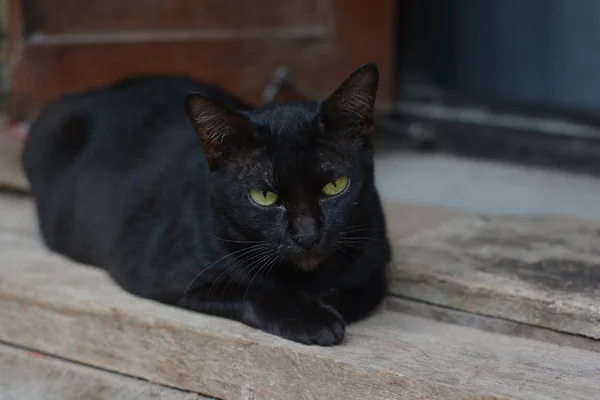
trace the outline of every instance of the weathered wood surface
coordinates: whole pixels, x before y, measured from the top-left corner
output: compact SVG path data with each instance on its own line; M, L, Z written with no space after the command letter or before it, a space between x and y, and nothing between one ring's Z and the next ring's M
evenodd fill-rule
M23 137L18 135L20 132L19 127L14 125L10 126L5 126L5 118L0 116L0 187L5 187L14 189L25 190L29 187L21 168L20 156L23 143Z
M199 395L165 387L145 381L140 380L49 357L43 354L32 352L0 344L0 400L144 400L153 399L176 400L205 400L210 398Z
M134 297L122 291L100 270L77 265L44 250L38 240L23 231L19 233L0 228L0 340L159 383L225 399L296 399L300 398L387 399L474 399L490 398L525 399L596 399L600 390L600 354L431 321L391 311L382 311L368 320L350 327L347 341L343 346L332 348L307 347L268 335L235 322L181 310Z
M474 328L479 330L535 340L558 345L593 351L600 353L600 340L590 338L579 335L568 334L554 330L511 321L504 319L481 315L413 300L391 296L386 299L386 308L389 310L437 321Z
M395 240L392 293L432 303L552 329L595 337L598 328L600 297L596 294L600 287L600 272L597 255L600 248L599 223L561 217L514 218L496 217L487 221L477 218L471 219L457 212L437 207L392 203L385 203L390 235ZM31 202L23 198L0 195L0 228L34 236L37 230ZM569 263L571 255L577 259L589 259L588 269L580 270L586 263ZM505 263L516 256L531 264L511 265ZM542 263L549 257L559 262ZM560 265L567 267L566 274L561 272ZM463 233L466 228L474 231ZM462 256L462 263L456 260Z
M540 217L522 218L500 217L473 217L451 222L435 229L408 237L400 238L394 242L394 266L392 270L392 293L427 302L571 333L600 339L600 223L564 217Z
M392 203L385 204L390 234L394 242L394 262L391 269L393 294L467 311L525 323L546 328L598 338L600 333L600 223L564 217L539 217L525 218L495 217L490 219L471 217L444 208ZM0 210L4 210L0 223L0 228L31 235L36 234L36 224L31 203L24 199L0 195Z
M29 198L22 196L0 194L0 231L10 232L17 234L27 235L31 237L38 237L37 219L35 215L33 203ZM2 253L0 251L0 258Z

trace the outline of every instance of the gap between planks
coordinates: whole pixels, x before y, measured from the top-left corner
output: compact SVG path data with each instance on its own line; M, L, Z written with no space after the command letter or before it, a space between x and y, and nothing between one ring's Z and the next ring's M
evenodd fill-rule
M124 400L160 398L166 400L210 400L210 398L200 395L162 386L135 378L127 377L111 372L55 358L51 356L4 344L0 344L0 400L74 400L89 399Z
M451 324L478 329L483 331L529 339L561 346L566 346L600 353L600 341L579 335L570 334L504 319L461 311L447 307L425 303L421 301L391 296L386 299L386 309L393 311Z

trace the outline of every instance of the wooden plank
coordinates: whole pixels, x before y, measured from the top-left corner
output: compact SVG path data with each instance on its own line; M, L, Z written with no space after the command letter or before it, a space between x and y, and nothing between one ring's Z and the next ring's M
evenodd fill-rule
M394 266L392 270L392 293L411 298L468 311L600 339L600 222L563 217L538 217L524 218L502 217L472 217L449 223L441 227L409 237L397 239L394 244Z
M464 214L443 208L386 202L385 206L390 234L394 242L394 262L391 268L392 284L391 290L394 294L457 309L524 323L545 328L597 338L600 318L599 307L600 301L597 268L600 236L595 235L600 223L579 220L565 217L529 218L496 217L482 224L480 219L465 219ZM0 224L11 230L35 235L36 229L32 205L24 199L0 198L0 209L11 210ZM588 266L584 263L568 263L572 259L589 260ZM517 256L521 263L507 264L507 254L513 262ZM544 265L547 258L556 260ZM567 267L566 272L560 269L561 265Z
M22 190L28 188L28 183L22 171L20 157L23 144L23 137L20 135L22 132L18 125L5 125L4 117L0 117L0 188L4 187Z
M6 231L14 234L25 235L31 237L38 237L38 229L37 220L33 203L30 198L23 196L0 194L0 231Z
M170 386L227 399L309 399L313 398L374 399L499 399L595 399L600 391L600 354L592 352L479 331L384 310L371 318L349 328L347 342L340 347L326 348L304 346L269 335L235 322L178 309L131 296L116 286L98 269L76 265L44 250L31 236L0 230L0 340Z
M464 217L469 214L451 209L438 206L424 205L393 201L383 199L383 206L386 217L387 230L390 238L398 238L415 235L422 232L431 230L450 222Z
M470 327L485 331L529 339L591 351L600 352L600 341L582 336L564 333L549 329L511 321L467 312L417 301L394 297L389 297L386 301L386 308L393 311L421 317L432 320L463 326Z
M43 354L28 351L0 344L0 399L5 400L80 400L84 399L107 400L155 399L174 400L201 400L210 398L193 393L185 392L136 379L53 358Z

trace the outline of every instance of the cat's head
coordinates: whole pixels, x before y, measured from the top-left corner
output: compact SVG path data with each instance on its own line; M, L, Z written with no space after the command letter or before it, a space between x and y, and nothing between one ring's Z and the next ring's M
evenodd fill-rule
M265 242L282 258L302 269L311 270L339 248L338 239L356 224L373 192L373 157L371 145L374 107L378 81L378 71L375 64L365 64L359 68L332 94L322 102L269 104L250 112L239 113L222 107L200 94L192 94L187 97L187 110L200 141L211 171L210 177L212 204L229 221L222 228L228 235L239 240Z

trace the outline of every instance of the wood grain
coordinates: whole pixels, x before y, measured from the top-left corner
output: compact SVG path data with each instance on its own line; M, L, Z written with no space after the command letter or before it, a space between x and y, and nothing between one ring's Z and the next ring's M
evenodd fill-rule
M5 400L127 400L138 399L142 400L151 399L178 400L208 400L209 398L196 394L185 392L136 379L53 358L43 354L12 347L0 343L0 399Z
M498 317L598 339L600 334L600 222L579 220L574 218L542 216L529 218L503 217L473 217L450 222L438 228L409 237L400 238L394 242L394 266L392 270L392 293L407 297L471 312Z
M4 125L4 118L0 118L0 188L4 187L22 190L28 189L28 183L23 173L21 166L21 153L23 146L23 137L13 134L19 131L18 126L8 126Z
M437 207L389 202L384 202L389 231L394 243L394 259L390 272L392 279L391 293L397 295L461 310L554 330L596 338L600 319L597 270L599 264L597 254L600 223L562 217L519 218L499 217L484 220L451 210ZM34 236L37 231L33 208L29 200L0 195L0 210L4 210L4 217L0 219L0 229ZM574 259L586 262L573 263ZM503 328L501 332L510 333Z
M34 205L29 197L0 194L0 231L11 232L9 233L33 237L38 237L38 228Z
M595 399L600 391L600 354L524 339L489 333L384 310L369 319L349 328L347 342L340 347L328 348L309 347L285 341L234 322L173 308L131 296L120 289L100 270L75 264L45 250L35 237L0 227L0 340L167 385L226 399L308 399L315 398L372 399Z
M393 296L386 298L386 309L402 313L421 317L432 320L468 327L475 328L479 330L535 340L548 343L591 351L600 352L600 341L579 335L568 334L549 329L499 318L486 316L414 300L410 300Z

